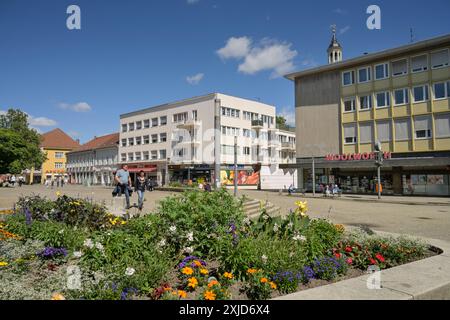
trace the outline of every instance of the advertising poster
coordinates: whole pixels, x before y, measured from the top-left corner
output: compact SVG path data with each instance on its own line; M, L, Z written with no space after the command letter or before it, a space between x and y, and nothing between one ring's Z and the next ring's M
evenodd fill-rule
M259 171L255 171L251 169L245 170L247 169L241 170L238 170L238 185L243 186L256 186L259 184L260 178L260 173ZM221 183L222 185L233 186L234 184L234 170L221 170Z

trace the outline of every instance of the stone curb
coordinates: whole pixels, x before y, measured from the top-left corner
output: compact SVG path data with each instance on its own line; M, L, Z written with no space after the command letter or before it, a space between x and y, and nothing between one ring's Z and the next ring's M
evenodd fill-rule
M450 242L440 240L418 237L414 237L443 250L443 254L418 261L381 271L380 273L381 285L381 289L368 289L367 284L370 275L364 275L359 277L338 282L333 284L302 291L277 298L273 300L427 300L431 299L436 300L450 300ZM401 235L390 233L377 231L376 233L383 236L399 236Z

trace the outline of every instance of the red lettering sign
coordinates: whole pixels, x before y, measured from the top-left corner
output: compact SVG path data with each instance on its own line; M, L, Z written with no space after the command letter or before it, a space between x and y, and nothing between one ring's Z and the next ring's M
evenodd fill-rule
M375 160L376 156L375 152L369 152L371 153L364 152L366 153L342 154L330 154L325 156L325 160L328 161L356 161L365 160L363 161L371 160ZM390 152L384 152L383 155L384 159L391 159L392 157L392 153Z

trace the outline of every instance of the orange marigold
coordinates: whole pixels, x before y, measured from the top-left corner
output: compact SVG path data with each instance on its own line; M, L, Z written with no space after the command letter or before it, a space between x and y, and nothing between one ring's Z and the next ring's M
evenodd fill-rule
M201 267L202 265L200 261L196 260L194 260L193 264L197 267Z
M207 275L209 272L207 269L203 268L201 270L200 268L200 273L203 275Z
M210 291L206 291L204 295L205 300L215 300L216 298L216 294L214 292Z
M270 285L273 290L276 290L277 289L277 285L273 282L270 282Z
M210 288L214 286L219 284L220 283L216 280L213 280L208 283L208 288Z
M223 275L224 277L228 279L232 279L233 278L233 274L228 272L225 272Z
M256 269L248 269L247 272L249 274L254 274L255 273L259 271Z
M194 277L190 278L188 280L188 287L190 287L194 289L198 286L198 280Z
M269 282L267 278L264 277L260 279L260 282L263 283L268 283Z
M183 290L178 290L178 296L181 298L186 298L187 296L187 292Z
M181 271L183 274L188 275L192 275L193 273L194 272L192 268L188 267L184 267Z

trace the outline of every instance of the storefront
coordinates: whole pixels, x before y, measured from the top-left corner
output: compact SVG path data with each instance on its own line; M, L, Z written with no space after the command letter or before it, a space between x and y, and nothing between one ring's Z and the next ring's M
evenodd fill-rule
M196 165L170 165L169 167L170 181L173 182L184 183L188 183L188 181L197 182L211 182L212 180L214 170L213 165L205 164L200 164Z
M405 154L385 153L381 174L382 193L386 195L410 195L433 196L450 196L450 152L429 152L425 153ZM297 159L297 164L279 165L283 168L299 168L299 188L311 192L313 181L312 176L314 162L315 182L315 188L318 193L328 186L337 184L343 193L358 194L377 194L377 169L374 154L367 154L337 155L330 155L322 158L308 159Z

